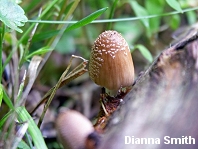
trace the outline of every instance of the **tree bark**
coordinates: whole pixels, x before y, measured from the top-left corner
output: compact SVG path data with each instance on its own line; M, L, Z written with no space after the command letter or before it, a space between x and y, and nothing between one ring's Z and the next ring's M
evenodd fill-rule
M161 53L149 68L142 74L137 79L133 86L132 90L126 95L122 104L113 114L108 122L105 132L100 144L99 149L173 149L198 149L198 35L197 30L193 29L183 39ZM160 142L156 142L153 144L146 144L144 141L143 144L136 144L138 139L137 138L148 138L159 138ZM163 138L167 136L171 138L178 138L180 139L187 137L186 143L184 139L183 140L182 144L178 144L179 142L171 144L164 144L168 142ZM125 144L125 136L130 136L131 140L130 144ZM195 138L195 145L193 142L189 137ZM189 142L191 140L191 144L185 144ZM133 143L133 138L135 142Z

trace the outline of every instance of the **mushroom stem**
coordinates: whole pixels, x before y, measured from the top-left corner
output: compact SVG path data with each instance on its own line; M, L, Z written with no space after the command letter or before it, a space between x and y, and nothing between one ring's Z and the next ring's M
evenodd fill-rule
M109 96L114 97L117 95L118 91L119 90L110 90L106 88L105 87L105 91Z

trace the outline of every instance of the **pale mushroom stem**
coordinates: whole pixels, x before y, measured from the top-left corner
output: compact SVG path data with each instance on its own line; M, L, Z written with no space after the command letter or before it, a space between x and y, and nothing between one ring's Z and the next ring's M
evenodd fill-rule
M105 91L109 96L113 97L117 96L118 90L110 90L106 88L105 87Z

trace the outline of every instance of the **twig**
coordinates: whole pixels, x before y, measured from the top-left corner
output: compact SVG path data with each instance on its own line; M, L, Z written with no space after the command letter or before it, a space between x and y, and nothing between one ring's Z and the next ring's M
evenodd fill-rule
M85 73L88 70L85 68L87 63L87 60L83 59L82 57L77 57L79 56L72 55L71 60L70 58L69 64L66 69L61 76L59 80L55 86L47 92L40 102L38 104L31 113L32 115L41 104L46 102L45 107L44 105L44 109L38 123L38 127L40 127L46 112L49 106L52 101L53 97L54 97L57 90L64 85L78 77ZM66 75L68 72L71 66L73 58L79 58L83 60L84 61L80 64L74 69L76 71L72 71L73 73L71 74L70 72L69 78L67 74L67 77ZM79 70L75 69L78 68L79 68Z

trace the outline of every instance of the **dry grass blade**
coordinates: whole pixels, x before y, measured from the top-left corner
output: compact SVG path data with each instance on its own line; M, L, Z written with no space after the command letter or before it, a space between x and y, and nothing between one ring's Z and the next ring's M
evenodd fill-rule
M26 62L26 57L29 52L30 45L33 37L36 31L39 24L40 23L36 23L31 33L26 46L23 54L20 60L20 64L19 62L20 68L23 64L25 60ZM42 12L42 8L40 8L38 16L39 18Z
M17 131L15 140L13 144L12 145L12 149L16 149L19 143L22 139L28 128L28 122L26 122L20 127L21 128Z
M74 69L64 78L63 79L60 85L60 87L61 87L73 80L79 76L80 76L86 72L87 72L86 66L88 61L87 60L83 58L78 56L72 55L73 59L74 58L82 59L84 61L81 63Z
M30 91L37 76L37 72L38 68L39 65L42 60L43 59L39 56L34 56L31 61L29 66L28 71L27 77L25 81L25 83L27 83L26 89L25 90L20 101L20 102L19 106L20 105L23 103L25 103L25 99L26 99Z
M83 58L78 56L72 55L68 66L61 76L59 80L56 85L47 92L42 99L34 109L31 113L32 115L40 105L46 102L44 109L38 123L38 126L39 128L42 122L46 112L56 92L59 88L75 79L82 75L86 72L87 72L86 66L88 62L87 60ZM84 61L77 66L77 67L68 74L67 74L71 66L72 62L72 60L75 58L81 59Z

